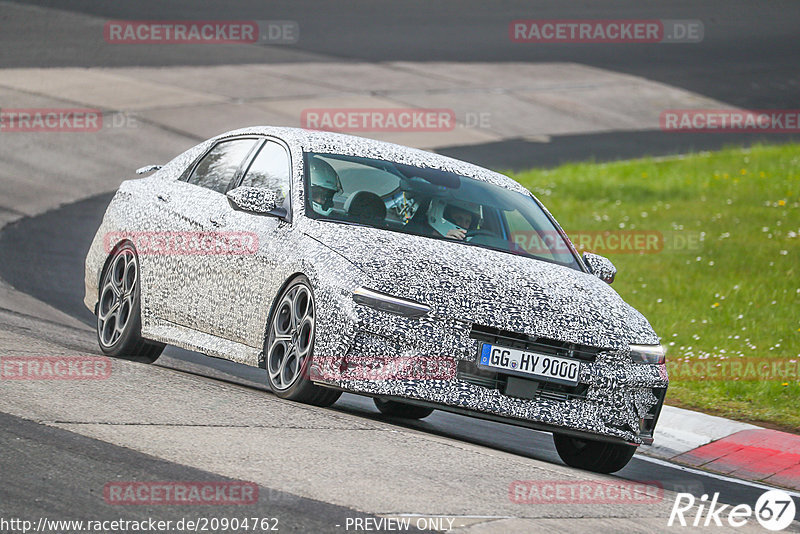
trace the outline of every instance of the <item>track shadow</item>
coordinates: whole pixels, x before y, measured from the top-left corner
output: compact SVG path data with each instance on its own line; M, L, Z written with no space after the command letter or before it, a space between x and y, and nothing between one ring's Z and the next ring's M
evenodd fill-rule
M89 325L94 325L94 317L83 304L84 272L84 261L93 237L102 220L104 212L114 192L97 195L71 204L64 205L36 217L25 217L6 226L0 232L0 276L16 289L32 296Z

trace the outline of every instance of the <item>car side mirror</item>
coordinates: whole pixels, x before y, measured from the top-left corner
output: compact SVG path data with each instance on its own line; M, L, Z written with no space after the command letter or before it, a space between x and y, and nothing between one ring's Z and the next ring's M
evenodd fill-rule
M610 284L614 281L617 270L610 260L602 256L584 251L583 256L583 260L590 272L601 280L609 284Z
M277 191L263 188L243 186L227 192L226 196L233 205L242 210L258 214L272 214L281 216L285 216L285 211L282 207L282 194Z

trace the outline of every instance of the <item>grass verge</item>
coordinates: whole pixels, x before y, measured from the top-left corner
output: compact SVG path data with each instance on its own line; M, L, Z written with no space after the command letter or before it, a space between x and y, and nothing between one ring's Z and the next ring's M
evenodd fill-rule
M603 164L587 163L568 164L551 170L532 170L511 175L536 194L575 241L610 258L619 270L613 286L622 297L646 316L667 346L671 382L666 403L800 433L800 245L800 144L727 149L672 158L648 158ZM638 235L658 235L658 246L645 237L638 244L619 238Z

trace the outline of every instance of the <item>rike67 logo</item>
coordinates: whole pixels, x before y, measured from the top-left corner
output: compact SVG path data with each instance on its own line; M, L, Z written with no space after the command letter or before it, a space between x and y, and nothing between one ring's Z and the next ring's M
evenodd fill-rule
M795 518L796 510L795 503L791 495L784 491L775 489L766 492L758 498L754 508L747 504L730 505L718 503L719 493L714 493L710 501L707 494L702 495L698 501L691 493L678 493L669 517L668 526L716 527L743 527L753 515L761 526L771 531L778 531L786 529Z

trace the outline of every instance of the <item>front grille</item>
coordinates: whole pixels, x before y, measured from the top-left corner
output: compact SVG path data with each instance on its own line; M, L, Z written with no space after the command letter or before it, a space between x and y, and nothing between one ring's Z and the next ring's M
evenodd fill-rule
M598 353L605 349L539 337L535 337L487 326L473 324L470 333L470 338L494 344L546 354L578 359L583 361L594 362Z
M474 324L470 332L470 339L538 353L577 359L588 362L594 362L598 353L603 349L512 332L482 325ZM530 386L527 398L563 401L586 398L588 386L580 383L575 386L570 386L524 378L516 377L513 380L522 380ZM510 375L481 368L473 361L461 360L458 366L458 378L478 386L494 389L506 394ZM519 392L518 383L510 390Z
M464 360L459 360L457 370L457 379L479 386L499 391L505 394L509 375L479 368L475 362ZM534 399L540 398L558 401L565 401L575 399L585 399L588 389L588 385L579 383L575 386L568 386L542 381L529 380L518 377L512 378L526 381L536 385L536 390L532 397Z

